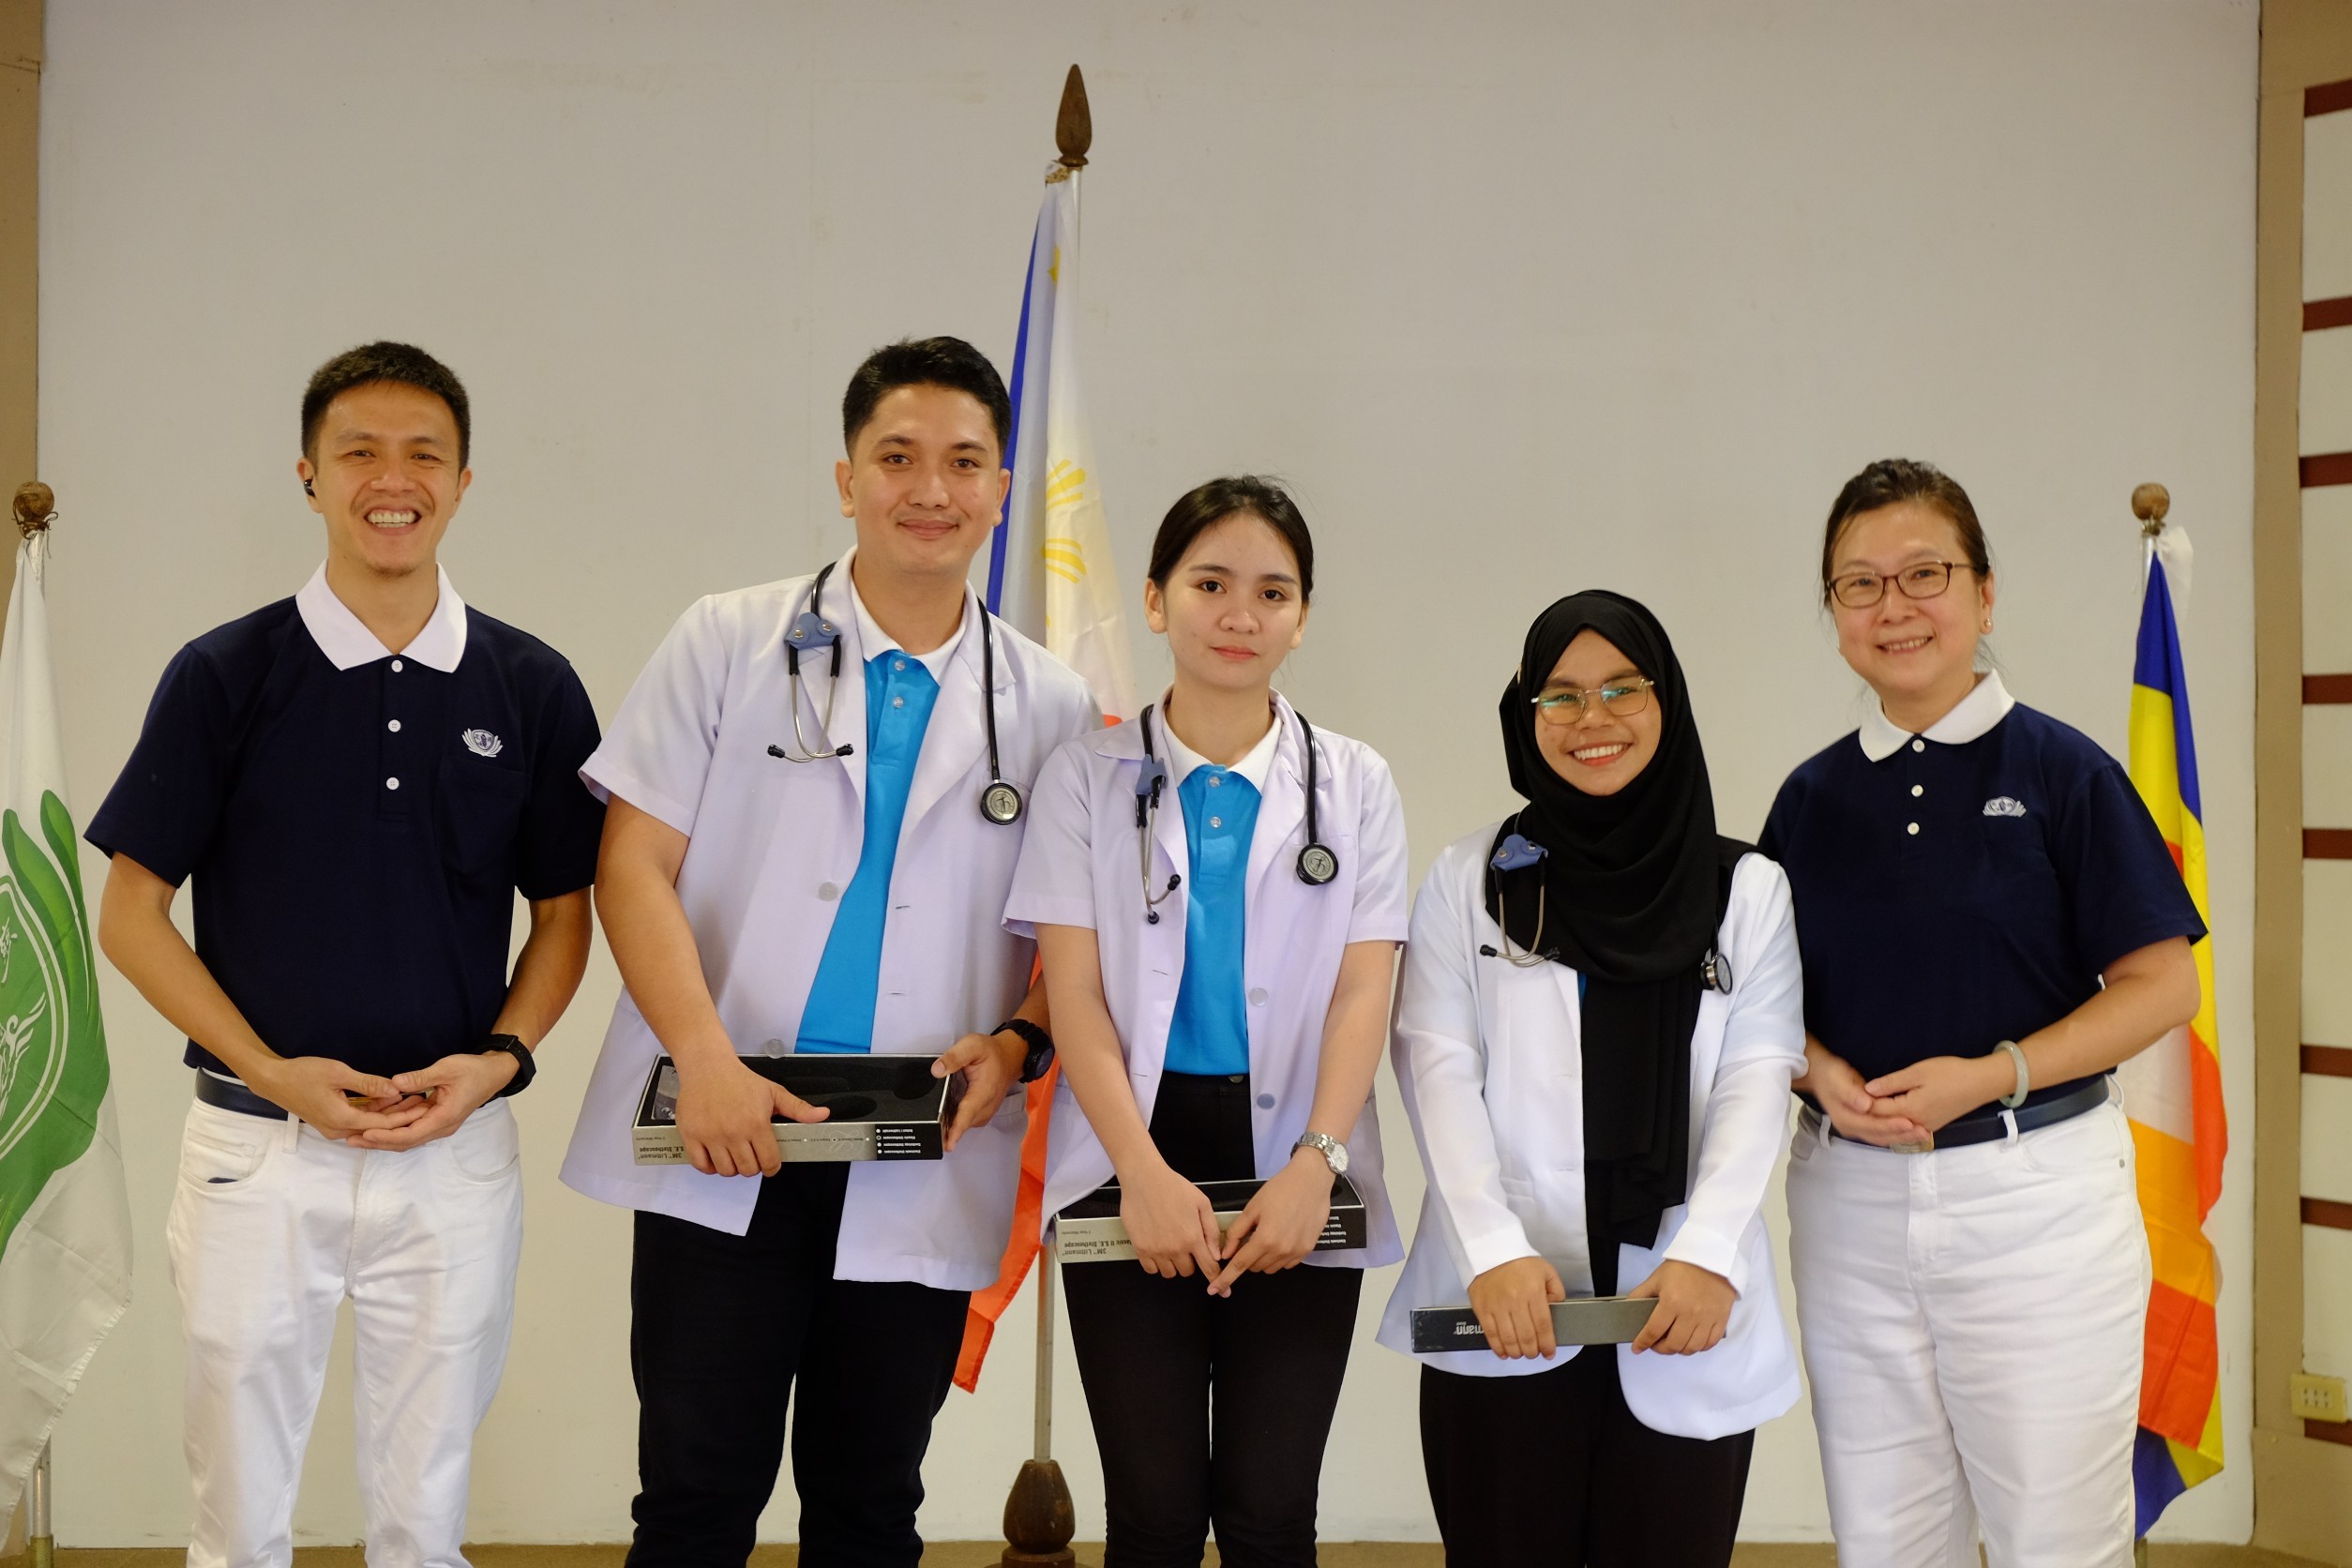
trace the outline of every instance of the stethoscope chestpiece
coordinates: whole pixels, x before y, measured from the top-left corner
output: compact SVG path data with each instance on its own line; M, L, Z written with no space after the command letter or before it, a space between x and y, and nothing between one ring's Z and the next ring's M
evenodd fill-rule
M1516 832L1506 836L1489 862L1499 871L1512 871L1534 866L1549 853L1545 847L1531 842Z
M1024 807L1023 798L1018 789L1008 781L1000 778L991 781L983 791L980 799L980 809L985 819L997 825L1008 825L1019 819Z
M1727 996L1732 992L1733 975L1727 961L1719 952L1711 951L1702 962L1700 972L1702 983L1705 988L1716 990Z
M1331 882L1337 874L1338 865L1335 854L1320 843L1310 842L1301 851L1297 860L1297 873L1301 881L1310 885L1320 886Z

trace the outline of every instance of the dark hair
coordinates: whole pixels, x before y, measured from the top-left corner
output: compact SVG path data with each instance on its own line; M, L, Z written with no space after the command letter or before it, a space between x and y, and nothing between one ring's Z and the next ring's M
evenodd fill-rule
M1831 509L1824 535L1821 560L1823 603L1830 603L1835 548L1849 523L1858 516L1904 502L1916 501L1940 511L1954 526L1969 565L1981 580L1992 572L1989 548L1972 503L1959 483L1930 463L1899 458L1876 460L1846 483Z
M917 385L935 385L969 394L987 409L995 431L1000 456L1009 444L1013 415L1010 400L1000 374L988 357L967 341L953 337L940 336L918 339L902 339L873 351L853 373L843 399L842 414L845 447L852 448L883 397L897 388Z
M342 393L366 385L387 383L412 386L441 399L448 408L458 430L458 465L465 468L470 448L470 404L465 389L454 372L423 350L405 343L381 340L345 351L323 364L310 379L301 402L301 449L306 457L313 457L320 426L328 406Z
M1297 565L1302 603L1312 601L1314 551L1311 535L1294 501L1279 484L1267 477L1244 475L1215 478L1199 486L1179 499L1166 515L1155 536L1147 571L1148 580L1164 587L1196 539L1212 525L1239 513L1256 517L1272 528L1289 549Z

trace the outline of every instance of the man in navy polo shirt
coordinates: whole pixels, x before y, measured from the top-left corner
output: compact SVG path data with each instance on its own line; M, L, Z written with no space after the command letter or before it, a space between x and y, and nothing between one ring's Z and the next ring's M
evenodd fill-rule
M468 399L448 369L412 346L380 341L330 359L305 392L297 477L325 524L326 562L300 592L196 639L167 667L136 746L86 836L112 858L98 933L108 957L187 1038L195 1084L167 1238L186 1330L185 1444L197 1500L189 1568L289 1563L292 1504L340 1300L354 1305L358 1462L371 1568L460 1566L472 1439L504 1368L522 1224L517 1130L504 1099L530 1083L534 1048L567 1005L584 970L601 807L577 778L599 734L586 692L564 657L523 632L468 609L437 564L437 547L470 481ZM530 901L530 934L508 977L510 926L516 891ZM194 947L169 917L177 886L194 878Z

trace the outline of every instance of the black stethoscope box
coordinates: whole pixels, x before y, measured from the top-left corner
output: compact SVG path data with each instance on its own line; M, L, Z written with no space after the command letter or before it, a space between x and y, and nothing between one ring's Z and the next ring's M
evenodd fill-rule
M1638 1336L1657 1305L1656 1298L1596 1297L1573 1297L1551 1304L1554 1337L1560 1345L1582 1346L1630 1343ZM1474 1312L1467 1306L1416 1309L1410 1313L1411 1352L1423 1354L1467 1350L1490 1351L1489 1344Z
M964 1075L933 1076L931 1055L811 1054L742 1057L743 1064L811 1104L827 1108L833 1114L820 1123L797 1123L778 1118L772 1124L784 1162L942 1159L943 1135L962 1096ZM683 1140L675 1123L679 1078L671 1057L658 1056L648 1075L632 1127L633 1158L640 1165L686 1164Z
M1136 1261L1136 1254L1120 1218L1121 1190L1115 1180L1062 1210L1055 1222L1059 1257L1063 1263ZM1334 1176L1330 1215L1315 1245L1316 1251L1358 1249L1367 1245L1367 1221L1362 1198L1344 1176ZM1254 1179L1197 1183L1210 1199L1223 1236L1265 1182Z

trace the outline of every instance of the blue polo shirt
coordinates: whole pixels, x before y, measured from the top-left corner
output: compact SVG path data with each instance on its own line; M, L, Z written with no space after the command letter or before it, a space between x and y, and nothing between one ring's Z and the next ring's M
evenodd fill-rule
M422 1067L485 1038L506 996L514 896L547 899L592 883L604 809L577 777L599 733L588 695L565 659L534 637L464 606L444 576L433 621L400 656L389 654L325 586L323 570L304 591L197 638L167 666L133 750L85 835L105 854L124 854L174 886L193 879L194 950L267 1046L281 1056L322 1055L384 1076ZM219 1074L224 1064L191 1041L185 1061Z
M2010 698L1991 674L1951 714L1919 736L1901 732L1881 716L1800 765L1780 789L1758 846L1786 870L1793 891L1809 1031L1869 1078L1940 1055L1977 1056L2056 1022L2096 994L2103 969L2128 953L2174 937L2200 938L2206 931L2169 851L2123 768L2086 735ZM2072 1084L2036 1085L2028 1104L2062 1094Z
M892 646L865 661L867 743L861 850L856 871L839 899L800 1024L794 1049L810 1053L870 1052L891 879L899 837L925 733L941 688L923 658ZM857 608L862 627L869 626L861 604ZM867 633L863 644L872 645L873 633Z
M1247 875L1256 822L1278 735L1271 723L1265 735L1242 761L1229 767L1205 761L1162 726L1186 831L1185 930L1183 966L1164 1060L1166 1071L1195 1075L1244 1076L1250 1069L1245 988Z

